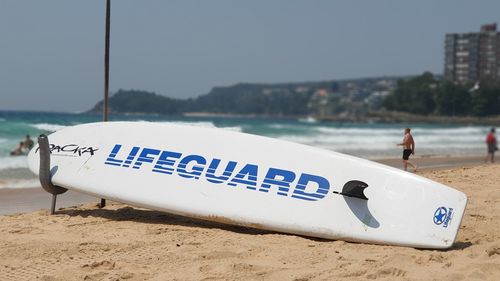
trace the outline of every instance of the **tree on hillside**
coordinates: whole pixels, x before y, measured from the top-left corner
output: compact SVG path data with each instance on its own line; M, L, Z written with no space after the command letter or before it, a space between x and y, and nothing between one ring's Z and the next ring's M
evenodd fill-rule
M470 111L471 99L471 93L467 90L471 87L468 86L457 85L450 81L445 81L439 85L436 89L435 99L436 109L436 113L440 115L455 116L463 116L468 115Z
M471 84L456 84L450 81L436 81L431 73L427 72L419 76L408 80L402 80L398 81L397 88L384 100L384 105L388 110L401 111L422 115L431 114L435 114L449 116L488 116L500 114L500 81L481 81L478 89L473 89Z
M437 86L437 82L434 78L433 74L429 72L426 72L421 75L411 79L398 81L396 90L392 94L388 96L384 103L385 107L390 110L406 112L416 114L428 114L433 113L435 108L434 93Z
M472 92L472 105L471 114L475 116L486 116L491 115L500 114L500 82L496 81L481 81L479 85L480 85L478 90Z

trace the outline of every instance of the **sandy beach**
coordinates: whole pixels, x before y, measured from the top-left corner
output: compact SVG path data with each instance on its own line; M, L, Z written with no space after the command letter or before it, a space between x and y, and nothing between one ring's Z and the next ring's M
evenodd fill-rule
M500 165L467 163L449 169L433 162L434 168L430 167L417 172L421 175L461 190L469 196L469 202L456 243L451 249L443 251L322 240L202 221L110 202L104 209L97 208L95 202L77 206L61 208L55 216L49 216L47 210L0 216L0 280L294 280L298 281L313 280L500 280L500 235L497 228L500 223L500 195L498 191L500 179ZM4 194L0 194L2 205L9 199ZM50 199L46 194L47 207Z

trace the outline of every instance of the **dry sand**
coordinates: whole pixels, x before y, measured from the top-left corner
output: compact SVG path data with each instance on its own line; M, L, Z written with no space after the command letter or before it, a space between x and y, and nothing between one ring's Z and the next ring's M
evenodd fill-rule
M321 240L196 220L144 209L135 208L115 203L101 210L91 204L59 210L57 215L49 216L45 210L32 213L0 216L0 280L297 280L500 280L500 164L437 170L424 170L421 175L461 190L469 196L469 202L459 235L454 247L446 251L428 250Z

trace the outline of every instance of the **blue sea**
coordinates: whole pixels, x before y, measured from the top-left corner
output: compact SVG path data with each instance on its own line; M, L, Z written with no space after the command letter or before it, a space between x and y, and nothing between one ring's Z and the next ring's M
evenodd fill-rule
M490 127L482 126L450 125L451 124L354 123L318 122L311 118L299 119L284 119L221 117L188 117L178 116L174 117L158 116L124 115L111 115L109 121L142 121L183 124L188 125L217 128L271 137L327 149L369 159L392 158L401 158L401 149L395 145L401 141L404 129L411 126L416 145L416 156L476 156L485 154L484 138ZM0 188L16 188L35 187L39 186L38 182L28 169L26 156L9 156L10 152L27 134L31 135L34 142L39 134L48 134L72 125L100 121L102 117L98 115L89 115L64 113L0 111Z

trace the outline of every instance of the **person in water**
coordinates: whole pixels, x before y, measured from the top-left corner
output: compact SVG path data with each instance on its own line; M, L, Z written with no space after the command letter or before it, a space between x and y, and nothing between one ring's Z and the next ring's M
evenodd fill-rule
M412 166L415 173L417 170L417 166L410 162L409 159L410 155L415 153L415 143L413 137L410 132L411 130L410 128L406 128L402 143L399 143L398 146L403 146L403 167L406 172L407 170L408 165Z
M495 128L491 128L491 129L486 138L487 149L487 153L488 153L486 157L485 162L491 161L491 163L494 163L494 155L496 150L498 150L497 141L495 134Z
M15 156L19 155L23 155L24 143L22 140L17 147L9 153L11 154L9 155Z
M30 137L30 135L26 135L26 137L23 143L24 143L24 146L28 151L32 149L30 148L33 148L34 144L33 140Z
M22 141L21 141L17 147L10 152L10 155L15 156L21 155L25 155L33 148L34 144L33 140L31 139L29 135L26 135L26 138Z

